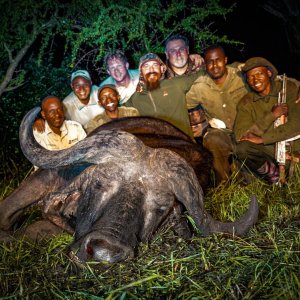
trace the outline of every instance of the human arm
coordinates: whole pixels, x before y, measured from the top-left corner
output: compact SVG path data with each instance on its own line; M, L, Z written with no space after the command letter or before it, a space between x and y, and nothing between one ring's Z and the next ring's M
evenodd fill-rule
M84 129L81 124L78 123L78 125L80 125L78 132L78 139L79 141L84 139L87 135L86 131Z
M45 120L42 118L38 118L34 121L33 126L33 130L42 133L45 131Z
M261 137L250 132L248 132L240 138L239 141L247 141L251 142L255 144L262 144L263 142L263 141L262 137Z
M140 116L140 114L138 110L134 108L132 108L132 116Z
M236 141L240 141L241 138L250 132L258 136L262 136L267 129L273 126L273 123L276 118L272 112L272 103L269 103L255 99L254 93L248 93L240 101L237 106L237 112L233 128L236 140Z
M48 149L47 147L47 143L44 132L45 132L45 130L42 132L36 131L38 130L33 130L33 134L35 139L40 145L46 149Z
M298 100L299 91L298 86L291 82L288 82L287 87L287 94L286 92L287 97L288 115L286 123L275 128L273 127L271 128L262 135L264 144L269 144L288 139L292 138L300 134L300 124L299 120L300 116L300 103Z
M192 70L194 71L198 71L202 68L204 68L205 64L204 60L202 56L198 54L190 54L189 56L190 60L194 63L193 64Z
M285 103L281 103L283 104L277 104L272 107L272 112L275 118L278 118L282 116L282 115L287 116L288 114L288 105Z
M199 77L204 75L204 71L205 70L201 69L195 73L174 78L173 80L178 80L183 82L184 93L186 94L191 88L193 84ZM198 104L199 104L198 102L195 106Z

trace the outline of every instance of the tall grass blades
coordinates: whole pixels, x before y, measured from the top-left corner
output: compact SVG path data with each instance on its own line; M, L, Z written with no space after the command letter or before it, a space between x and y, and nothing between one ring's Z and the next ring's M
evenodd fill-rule
M46 241L32 242L25 240L17 240L0 245L0 297L4 299L129 299L293 299L300 299L300 254L300 214L300 192L299 169L297 169L288 186L283 188L267 185L255 178L249 185L241 185L234 179L230 184L209 190L205 200L205 206L215 218L223 220L233 220L241 216L248 207L250 195L255 194L259 200L260 208L259 221L244 239L220 234L202 238L196 233L189 241L178 238L170 227L160 230L149 243L140 244L137 257L118 264L94 263L78 266L66 256L69 243L73 240L71 236L63 234ZM1 195L5 195L7 191L2 191Z

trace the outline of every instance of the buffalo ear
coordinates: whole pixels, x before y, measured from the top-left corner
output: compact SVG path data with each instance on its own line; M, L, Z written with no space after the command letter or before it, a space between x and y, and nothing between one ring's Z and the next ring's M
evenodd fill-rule
M169 185L172 191L179 202L183 204L188 212L194 220L197 226L201 231L202 227L202 223L206 213L204 207L204 200L203 190L199 183L197 178L192 168L187 162L180 158L181 162L177 160L177 165L170 166L168 163L169 170L174 170L168 180Z

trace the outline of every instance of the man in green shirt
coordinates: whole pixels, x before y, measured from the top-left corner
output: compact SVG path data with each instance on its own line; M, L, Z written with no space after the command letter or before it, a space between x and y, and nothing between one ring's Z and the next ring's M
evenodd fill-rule
M275 159L275 146L277 142L293 139L293 153L288 153L292 155L300 151L300 124L299 120L300 114L300 102L298 99L299 88L295 82L291 80L287 80L286 87L286 104L278 104L278 98L279 94L282 90L282 81L277 76L277 70L272 63L261 57L254 57L247 60L242 70L245 74L251 91L242 98L237 108L237 114L234 126L235 139L238 143L235 151L238 158L245 162L249 169L253 171L259 176L267 180L270 184L278 182L279 178L278 165ZM286 123L274 128L274 121L281 116L287 117Z
M166 70L166 66L156 54L149 53L141 57L139 65L140 74L140 82L137 88L137 92L134 93L130 99L126 102L126 106L133 106L138 110L141 116L149 116L158 118L169 122L176 127L180 129L189 136L193 136L189 120L185 99L185 94L190 88L195 79L200 75L198 73L187 76L176 77L166 80L163 78Z
M232 136L232 131L236 113L236 107L241 98L248 92L247 87L243 79L242 73L238 67L238 62L227 66L227 57L223 48L219 45L212 45L205 50L203 55L205 63L206 69L195 81L186 96L187 107L191 111L199 105L204 109L206 117L211 126L203 136L203 144L213 155L213 165L216 175L216 179L217 183L228 180L230 173L230 165L229 161L233 151L234 138ZM194 123L193 130L195 137L202 135L202 126L195 126Z

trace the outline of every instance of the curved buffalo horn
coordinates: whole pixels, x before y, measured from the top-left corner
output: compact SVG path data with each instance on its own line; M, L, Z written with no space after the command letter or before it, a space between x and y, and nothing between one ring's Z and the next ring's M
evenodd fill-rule
M146 147L140 140L131 134L122 131L108 130L102 131L79 142L70 148L57 151L49 151L37 143L33 135L32 125L36 117L40 110L40 108L32 108L24 117L20 125L19 134L20 145L24 155L33 165L46 169L54 168L71 165L88 163L97 164L104 162L111 158L128 159L133 160L143 154ZM130 149L130 154L127 150Z
M98 127L91 132L90 135L96 134L98 132L104 130L111 130L117 128L122 128L123 131L129 132L135 135L138 134L152 134L177 138L189 142L193 142L192 138L176 127L170 123L164 120L159 119L152 117L141 116L137 117L126 117L115 119Z
M191 167L187 164L180 162L179 156L176 161L168 160L168 170L173 172L169 177L169 182L174 193L178 201L182 203L192 217L203 236L218 232L234 234L242 237L257 221L258 217L258 203L256 197L252 196L248 210L238 221L232 222L221 222L213 219L211 215L204 209L204 200L203 191Z

